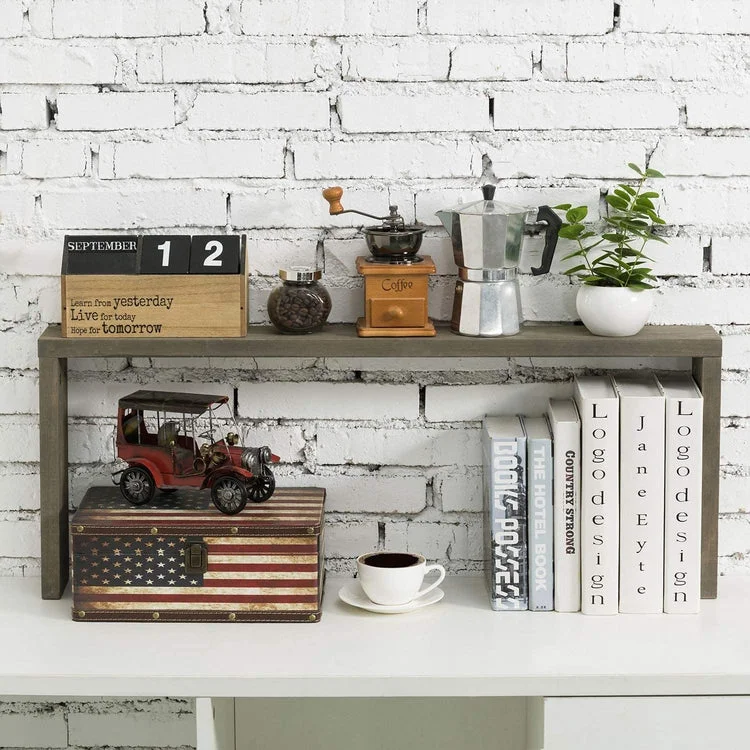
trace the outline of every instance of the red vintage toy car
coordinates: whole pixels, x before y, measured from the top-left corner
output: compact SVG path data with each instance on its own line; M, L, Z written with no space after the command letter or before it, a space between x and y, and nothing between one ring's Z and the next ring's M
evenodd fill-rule
M125 498L134 505L142 505L152 500L156 489L168 493L184 487L210 489L213 503L223 513L233 515L243 510L248 500L262 502L270 498L275 490L275 479L269 465L280 460L268 447L248 448L239 446L239 432L229 432L224 436L215 437L217 409L224 406L229 423L235 422L225 396L140 390L120 399L118 406L116 441L117 457L128 463L128 468L113 473L113 477Z

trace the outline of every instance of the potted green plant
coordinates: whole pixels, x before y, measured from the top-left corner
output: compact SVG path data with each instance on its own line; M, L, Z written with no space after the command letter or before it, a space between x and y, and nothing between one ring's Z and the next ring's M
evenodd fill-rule
M610 213L605 219L606 231L600 234L583 225L588 212L585 206L572 207L569 203L553 207L565 213L565 220L558 236L577 243L577 249L562 258L575 264L563 272L583 282L576 297L577 311L587 329L596 336L631 336L639 332L648 320L653 306L653 283L655 279L649 264L652 260L645 252L647 244L653 242L666 243L665 239L653 233L654 227L666 223L659 215L657 203L661 196L657 191L645 189L647 181L664 177L661 173L652 168L641 169L631 162L628 166L638 175L633 184L620 184L606 198Z

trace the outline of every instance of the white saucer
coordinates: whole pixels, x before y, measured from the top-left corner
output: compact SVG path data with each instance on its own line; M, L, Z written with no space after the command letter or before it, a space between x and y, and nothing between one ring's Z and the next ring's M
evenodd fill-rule
M410 612L438 602L444 597L444 591L439 588L434 589L424 596L402 605L380 605L373 602L366 596L360 584L356 579L342 587L338 593L339 598L344 602L352 606L372 612L386 614L397 614Z

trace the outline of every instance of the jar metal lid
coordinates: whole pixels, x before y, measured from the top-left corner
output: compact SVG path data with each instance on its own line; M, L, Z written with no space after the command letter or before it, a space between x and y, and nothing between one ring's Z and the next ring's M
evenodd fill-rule
M288 269L280 269L278 274L281 279L287 281L292 281L311 282L321 279L323 273L319 270L308 267L292 267Z

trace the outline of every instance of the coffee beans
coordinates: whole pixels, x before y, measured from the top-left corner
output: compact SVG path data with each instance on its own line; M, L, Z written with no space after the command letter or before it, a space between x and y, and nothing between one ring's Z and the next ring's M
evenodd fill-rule
M308 282L285 281L281 286L275 288L270 294L267 307L270 319L273 324L280 332L293 334L310 333L319 330L326 321L331 309L331 299L326 289L316 281Z

